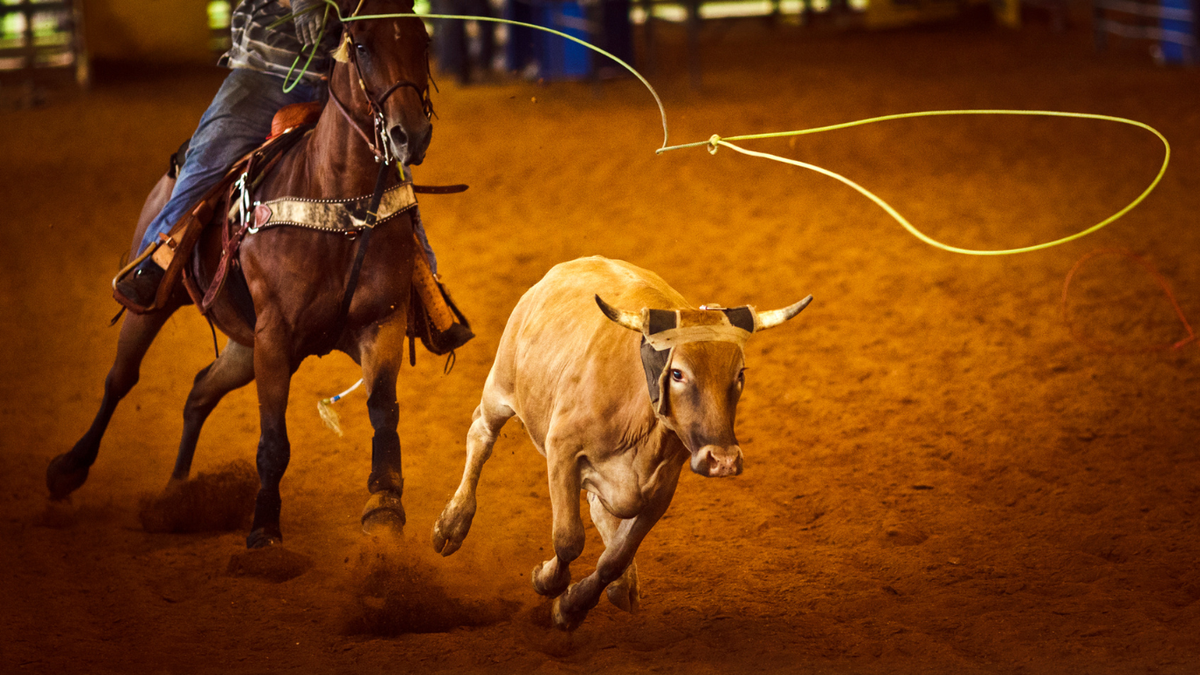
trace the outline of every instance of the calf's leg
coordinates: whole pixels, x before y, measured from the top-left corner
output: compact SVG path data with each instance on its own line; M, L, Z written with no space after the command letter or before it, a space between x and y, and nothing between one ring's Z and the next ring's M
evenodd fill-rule
M615 532L606 543L606 550L601 554L594 572L569 588L554 600L552 614L554 625L562 630L573 630L579 626L589 612L598 602L602 590L622 576L630 566L638 547L648 532L666 511L674 494L682 464L671 463L660 470L665 472L661 488L649 496L642 513L631 519L621 520Z
M570 574L569 565L583 552L585 536L579 508L580 482L577 453L571 443L553 439L549 434L545 443L548 462L549 487L552 510L552 532L555 557L541 564L533 570L531 578L535 591L543 595L552 597L560 595L570 584Z
M640 592L636 561L631 559L628 566L621 575L606 588L606 594L611 602L624 611L634 613L639 609ZM606 548L613 544L622 520L610 513L596 494L588 491L587 496L589 502L591 518L600 534Z
M444 556L448 556L458 550L469 531L476 509L476 490L484 463L490 458L498 434L503 425L516 413L490 388L486 388L481 401L474 412L473 421L467 436L466 447L467 456L463 476L455 493L442 512L433 529L432 541L434 549Z

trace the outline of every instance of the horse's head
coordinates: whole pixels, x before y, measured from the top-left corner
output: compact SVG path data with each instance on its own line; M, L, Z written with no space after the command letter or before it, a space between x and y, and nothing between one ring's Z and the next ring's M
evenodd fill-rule
M428 55L429 37L422 21L414 17L346 21L342 41L335 58L339 61L330 84L336 95L349 95L348 106L355 111L366 111L373 121L365 129L369 136L374 125L375 150L388 153L402 164L420 164L423 160L432 136L429 66ZM412 0L340 0L344 17L413 12Z

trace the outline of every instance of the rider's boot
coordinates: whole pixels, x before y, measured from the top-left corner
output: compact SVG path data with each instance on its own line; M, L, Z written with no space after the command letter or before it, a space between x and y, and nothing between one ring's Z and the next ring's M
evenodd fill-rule
M427 349L436 354L446 354L462 346L475 336L466 319L453 303L444 287L433 274L426 259L422 255L418 255L414 269L414 287L424 309L424 326L414 327Z
M151 259L145 262L137 268L116 282L114 286L114 298L123 305L132 311L139 312L144 311L152 306L156 298L157 292L165 273L163 269Z

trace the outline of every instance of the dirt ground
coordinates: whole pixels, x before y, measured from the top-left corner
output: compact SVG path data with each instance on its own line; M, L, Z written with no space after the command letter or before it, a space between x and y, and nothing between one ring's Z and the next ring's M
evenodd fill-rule
M1167 295L1146 270L1120 254L1089 259L1069 288L1070 334L1061 311L1064 278L1092 250L1118 247L1139 253L1168 280L1186 317L1200 319L1200 70L1158 68L1136 49L1094 54L1086 24L1060 34L1036 23L1019 32L980 28L842 34L741 22L704 34L704 88L690 90L681 58L665 52L657 74L675 141L810 127L890 113L949 108L1047 109L1122 115L1156 126L1173 144L1172 166L1145 204L1096 235L1047 251L997 259L951 255L921 244L860 195L825 176L726 152L682 151L655 157L662 130L650 95L632 81L544 86L521 81L462 89L442 77L433 146L417 181L470 183L465 195L422 197L422 210L448 285L478 332L449 375L427 354L400 375L408 527L401 542L369 539L358 527L370 461L370 430L361 393L338 404L346 436L324 429L314 405L359 378L344 355L308 360L294 377L289 417L293 459L283 483L285 546L262 555L244 552L245 522L230 530L173 535L144 530L138 506L167 483L191 377L213 358L208 325L190 308L173 317L148 356L139 385L116 413L88 483L63 505L48 502L43 472L91 423L116 343L110 285L144 196L217 89L221 71L131 74L31 111L0 111L2 225L0 426L0 672L63 672L1194 673L1200 671L1200 345L1145 351L1187 337ZM603 600L575 634L554 631L528 574L551 550L545 466L516 421L509 423L479 486L480 509L462 551L442 560L430 549L430 527L460 479L465 433L507 316L520 294L558 262L595 253L653 268L692 301L779 307L811 293L817 300L796 321L751 340L738 428L747 470L734 480L685 475L670 511L639 550L643 611L630 616ZM1091 121L944 117L745 145L826 166L874 190L929 235L962 247L999 248L1032 244L1079 231L1124 206L1154 178L1163 150L1144 130ZM208 422L194 467L200 499L246 513L241 498L258 439L254 387L231 394ZM575 578L590 572L601 546L592 528Z

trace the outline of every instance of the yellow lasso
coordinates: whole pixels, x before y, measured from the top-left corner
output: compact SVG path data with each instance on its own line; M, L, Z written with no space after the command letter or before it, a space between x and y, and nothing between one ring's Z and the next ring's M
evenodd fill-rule
M706 141L668 147L668 129L665 108L658 93L642 75L629 64L612 54L572 35L539 25L505 19L478 16L405 13L382 14L340 17L343 22L349 21L404 17L446 20L472 20L513 25L547 32L579 44L612 60L630 72L650 91L659 109L664 135L662 146L656 150L656 154L679 149L706 146L713 155L722 146L748 156L763 158L811 170L842 182L877 204L911 234L926 244L945 251L967 255L986 256L1010 255L1046 249L1079 239L1102 228L1123 216L1143 201L1157 186L1166 172L1170 158L1170 144L1161 133L1145 123L1125 118L1096 114L1051 111L991 110L958 110L928 111L888 115L839 124L794 131L734 136L723 138L715 134ZM896 210L875 194L844 176L814 165L765 153L744 149L730 142L806 135L895 120L954 115L996 115L1053 117L1107 121L1135 126L1153 133L1164 145L1164 157L1158 173L1146 189L1125 207L1098 223L1080 232L1052 241L1024 247L995 250L977 250L951 246L937 241L918 230ZM337 5L331 0L325 1L337 11Z
M735 136L723 138L715 134L706 141L668 147L668 129L665 108L657 92L643 76L629 64L612 54L572 35L539 25L505 19L467 15L396 13L342 17L334 0L326 0L327 6L332 6L343 22L403 17L446 20L472 20L513 25L544 31L579 44L612 60L630 72L650 91L659 109L664 135L663 144L655 154L679 149L706 146L713 155L722 146L742 154L771 160L811 170L835 179L854 189L878 205L910 233L923 242L941 250L968 255L988 256L1009 255L1046 249L1081 238L1102 228L1123 216L1143 201L1156 187L1165 173L1170 160L1170 144L1161 133L1145 123L1125 118L1098 114L1046 111L996 110L959 110L929 111L889 115L839 124L802 130ZM730 142L806 135L895 120L954 115L997 115L1054 117L1108 121L1136 126L1154 134L1164 144L1164 157L1158 173L1148 187L1124 208L1098 223L1080 232L1049 242L1018 248L994 250L979 250L956 247L941 243L922 233L890 205L870 191L844 176L814 165L769 154L744 149Z
M1154 128L1141 122L1119 117L1095 114L1047 111L991 110L949 110L945 111L928 111L889 115L840 124L795 131L736 136L724 139L715 134L707 141L660 148L657 153L686 148L706 146L713 155L719 147L726 147L745 155L772 160L811 170L838 180L854 189L878 205L915 237L931 246L950 252L968 255L987 256L1009 255L1046 249L1081 238L1098 230L1118 219L1142 202L1160 182L1169 164L1170 146L1166 138ZM1057 117L1098 120L1122 123L1142 128L1154 134L1164 145L1164 158L1157 174L1148 187L1131 202L1119 211L1098 223L1080 232L1049 242L1018 248L995 250L976 250L951 246L937 241L918 230L889 204L862 186L839 174L814 165L765 153L748 150L728 142L805 135L894 120L953 115L999 115Z

